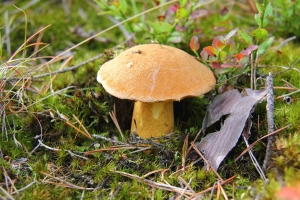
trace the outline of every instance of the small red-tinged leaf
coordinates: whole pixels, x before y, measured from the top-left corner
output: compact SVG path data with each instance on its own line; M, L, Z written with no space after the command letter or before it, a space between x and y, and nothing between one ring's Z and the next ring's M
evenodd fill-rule
M211 63L212 68L219 69L221 69L221 64L217 61L215 61Z
M190 47L193 52L196 52L200 47L200 45L198 41L198 37L197 36L193 36L190 41Z
M220 66L223 68L235 67L236 65L236 64L231 62L228 62L224 63Z
M243 50L242 49L241 54L246 55L250 55L252 52L253 51L257 49L258 49L259 46L257 45L251 45L249 46Z
M208 47L204 47L203 50L210 56L216 56L217 54L217 53L216 49L212 46L206 46Z
M208 55L206 51L202 50L200 53L200 57L205 61L208 61Z
M235 57L239 63L241 60L242 59L243 59L245 55L241 53L240 54L236 54Z
M222 36L216 36L213 41L212 46L217 48L222 49L226 46L226 42L224 41L224 37Z

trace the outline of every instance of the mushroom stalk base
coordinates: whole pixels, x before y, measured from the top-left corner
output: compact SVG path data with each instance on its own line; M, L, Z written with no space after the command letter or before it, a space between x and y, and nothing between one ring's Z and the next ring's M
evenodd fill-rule
M137 135L143 138L155 138L163 136L172 132L174 127L174 119L173 102L171 101L148 103L136 101L134 105L133 118L132 116L131 132L136 131ZM135 126L134 120L137 122Z

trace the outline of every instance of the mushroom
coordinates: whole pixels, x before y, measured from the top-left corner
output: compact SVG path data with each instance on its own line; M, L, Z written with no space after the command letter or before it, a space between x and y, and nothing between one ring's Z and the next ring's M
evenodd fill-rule
M131 126L131 132L135 131L142 138L154 138L162 136L172 132L174 127L174 122L173 101L179 101L185 97L194 96L199 96L208 92L213 89L216 83L214 75L210 69L201 63L192 56L181 50L173 47L159 44L145 44L135 46L121 53L115 58L107 62L101 66L97 76L97 81L102 84L106 91L112 95L122 99L126 99L135 100Z

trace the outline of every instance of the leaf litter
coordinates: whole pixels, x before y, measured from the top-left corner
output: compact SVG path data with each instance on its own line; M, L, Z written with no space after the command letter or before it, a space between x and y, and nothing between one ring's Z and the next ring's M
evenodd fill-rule
M207 134L201 141L197 143L198 149L203 153L213 169L217 170L220 164L227 155L231 149L235 146L245 126L247 120L251 114L254 106L262 100L267 94L267 90L254 90L247 88L241 93L236 89L230 90L224 93L217 96L212 102L208 108L207 112L202 125L202 130L204 131L210 126L216 122L220 120L221 117L227 115L227 116L220 130L212 133ZM205 169L209 169L209 166L205 165Z

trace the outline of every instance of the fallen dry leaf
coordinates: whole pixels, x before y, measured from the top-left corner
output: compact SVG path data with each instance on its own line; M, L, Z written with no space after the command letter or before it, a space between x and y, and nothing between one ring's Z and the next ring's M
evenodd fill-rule
M220 164L229 152L236 144L244 128L245 123L249 116L254 105L256 105L262 98L266 96L267 92L266 90L255 90L247 89L242 93L235 89L226 92L215 97L208 109L207 113L205 117L202 125L202 129L204 130L211 125L219 120L223 115L228 115L224 123L219 131L206 135L197 145L200 151L202 151L212 167L217 170Z

